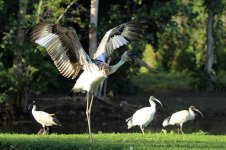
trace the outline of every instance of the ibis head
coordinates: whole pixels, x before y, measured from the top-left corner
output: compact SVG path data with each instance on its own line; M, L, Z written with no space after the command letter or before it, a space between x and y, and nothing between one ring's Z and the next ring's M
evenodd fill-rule
M31 110L33 106L36 102L37 101L33 101L28 107L28 110Z
M158 102L163 108L163 106L160 100L156 99L154 96L150 96L149 102L151 101L155 101Z
M200 112L202 111L200 111L196 108L194 106L190 106L189 110L190 108L190 110L198 112L202 117L204 117L202 113Z

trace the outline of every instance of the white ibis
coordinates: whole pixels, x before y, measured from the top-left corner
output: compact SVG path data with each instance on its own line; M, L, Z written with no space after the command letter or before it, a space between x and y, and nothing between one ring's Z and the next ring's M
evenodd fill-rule
M134 116L132 116L126 120L128 127L128 129L137 125L138 126L140 126L140 128L143 134L144 134L144 127L145 127L153 120L156 110L156 105L154 101L158 102L162 107L162 103L157 99L153 96L150 96L149 101L149 102L151 106L152 107L145 107L138 110L132 115Z
M48 135L49 131L49 127L51 127L53 125L57 125L61 126L61 125L58 119L54 117L54 114L50 114L46 112L42 111L37 111L36 108L35 101L34 101L29 105L28 109L30 110L32 107L32 114L35 120L42 125L43 128L37 133L40 134L45 134L47 133Z
M92 59L87 55L80 42L76 32L72 27L64 27L57 24L40 23L36 25L31 29L30 36L30 40L46 48L48 53L51 57L55 65L61 74L65 77L74 79L82 69L83 71L77 80L72 90L75 93L80 92L84 93L87 92L87 100L86 114L88 123L89 135L89 139L90 143L92 142L91 127L91 120L90 122L91 110L93 101L93 97L97 95L99 86L108 76L118 70L125 62L130 61L135 61L144 66L150 70L156 72L153 68L149 66L134 55L133 55L131 51L127 51L121 56L121 60L116 64L111 66L105 62L108 57L112 54L114 50L124 45L127 45L130 41L143 38L143 35L147 26L145 21L131 21L120 25L107 31L100 43L97 50ZM90 100L90 94L92 95Z
M175 125L175 124L180 126L180 128L178 128L178 132L179 134L179 130L183 135L184 132L182 130L183 123L184 123L190 120L194 120L195 118L195 113L194 111L198 112L203 118L203 114L197 109L193 106L191 106L190 105L189 110L184 110L173 113L172 115L164 120L162 124L163 126L164 127L170 125Z

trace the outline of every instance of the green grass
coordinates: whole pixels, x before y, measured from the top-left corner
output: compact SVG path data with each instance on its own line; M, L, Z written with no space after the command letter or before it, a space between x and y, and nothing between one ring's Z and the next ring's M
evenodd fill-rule
M196 74L196 76L192 75L192 73L184 72L163 72L159 71L158 73L152 73L148 71L146 70L148 69L141 67L140 71L138 76L131 77L131 81L140 88L142 92L147 92L155 90L173 90L177 89L184 90L189 90L200 89L205 87L206 89L207 83L205 82L209 82L202 79L200 78L205 76L202 75L204 74ZM226 88L226 76L225 78L226 71L219 71L214 74L213 78L214 84L214 90L217 91L224 91Z
M144 70L145 71L141 71L138 78L137 76L131 79L134 84L140 86L140 88L144 91L149 91L154 89L156 90L169 89L167 90L174 89L180 89L189 90L193 87L190 86L190 82L192 81L192 77L188 76L190 75L184 72L173 72L169 73L165 72L159 72L155 74L153 73L147 72Z
M202 133L190 134L181 135L166 133L168 134L160 133L149 133L143 134L137 133L119 134L94 134L93 137L94 140L92 144L88 143L88 134L81 134L59 135L55 134L49 135L38 135L16 134L0 134L0 149L3 150L13 149L18 150L23 150L46 149L50 150L63 149L77 149L82 150L86 149L99 150L108 150L112 149L119 150L123 149L128 150L137 150L160 149L195 149L226 149L226 136L207 135Z

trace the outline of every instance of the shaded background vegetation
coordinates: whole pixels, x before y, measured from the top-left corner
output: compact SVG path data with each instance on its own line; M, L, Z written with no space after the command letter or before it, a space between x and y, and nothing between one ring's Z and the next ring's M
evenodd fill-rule
M146 62L158 70L159 74L153 74L135 64L130 63L126 65L108 79L108 91L109 95L117 96L121 94L128 95L147 93L151 91L172 90L207 91L216 91L225 92L226 84L226 64L224 60L226 56L226 12L224 0L199 0L195 1L187 0L110 0L100 0L99 5L98 26L97 33L99 42L107 30L131 19L149 19L150 25L146 36L144 40L132 43L127 47L123 47L114 54L112 63L116 62L123 49L131 49ZM47 0L43 1L39 11L40 0L22 0L14 1L0 0L0 22L1 26L0 31L0 103L12 103L17 107L25 109L30 95L57 94L67 95L76 80L67 79L62 77L47 54L46 50L29 42L27 33L31 26L41 21L49 22L53 23L63 12L71 0ZM77 0L61 20L61 24L71 26L75 28L80 38L83 47L88 50L89 13L90 5L90 1ZM207 34L208 10L214 10L214 20L213 24L214 42L214 59L212 73L205 69L208 58L207 45Z

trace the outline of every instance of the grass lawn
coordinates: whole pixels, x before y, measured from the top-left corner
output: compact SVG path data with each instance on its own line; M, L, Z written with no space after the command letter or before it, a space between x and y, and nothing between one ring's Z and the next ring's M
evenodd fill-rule
M141 72L138 79L137 76L136 76L132 78L131 79L132 82L139 87L140 87L141 90L145 92L152 91L153 89L157 90L172 89L176 89L191 90L192 88L190 84L193 79L190 75L183 72L176 72L172 73L160 72L156 74L155 74L148 72L144 72L141 68Z
M91 144L88 143L88 134L74 134L66 135L62 134L42 135L13 134L0 134L0 149L3 150L13 149L18 150L23 150L46 149L50 150L61 149L76 149L83 150L87 149L98 150L108 150L112 149L119 150L123 149L128 150L137 150L160 149L196 149L226 149L226 136L220 135L221 136L213 135L208 135L201 133L180 135L173 133L149 133L143 134L137 133L119 134L114 133L110 134L93 134L93 143Z

